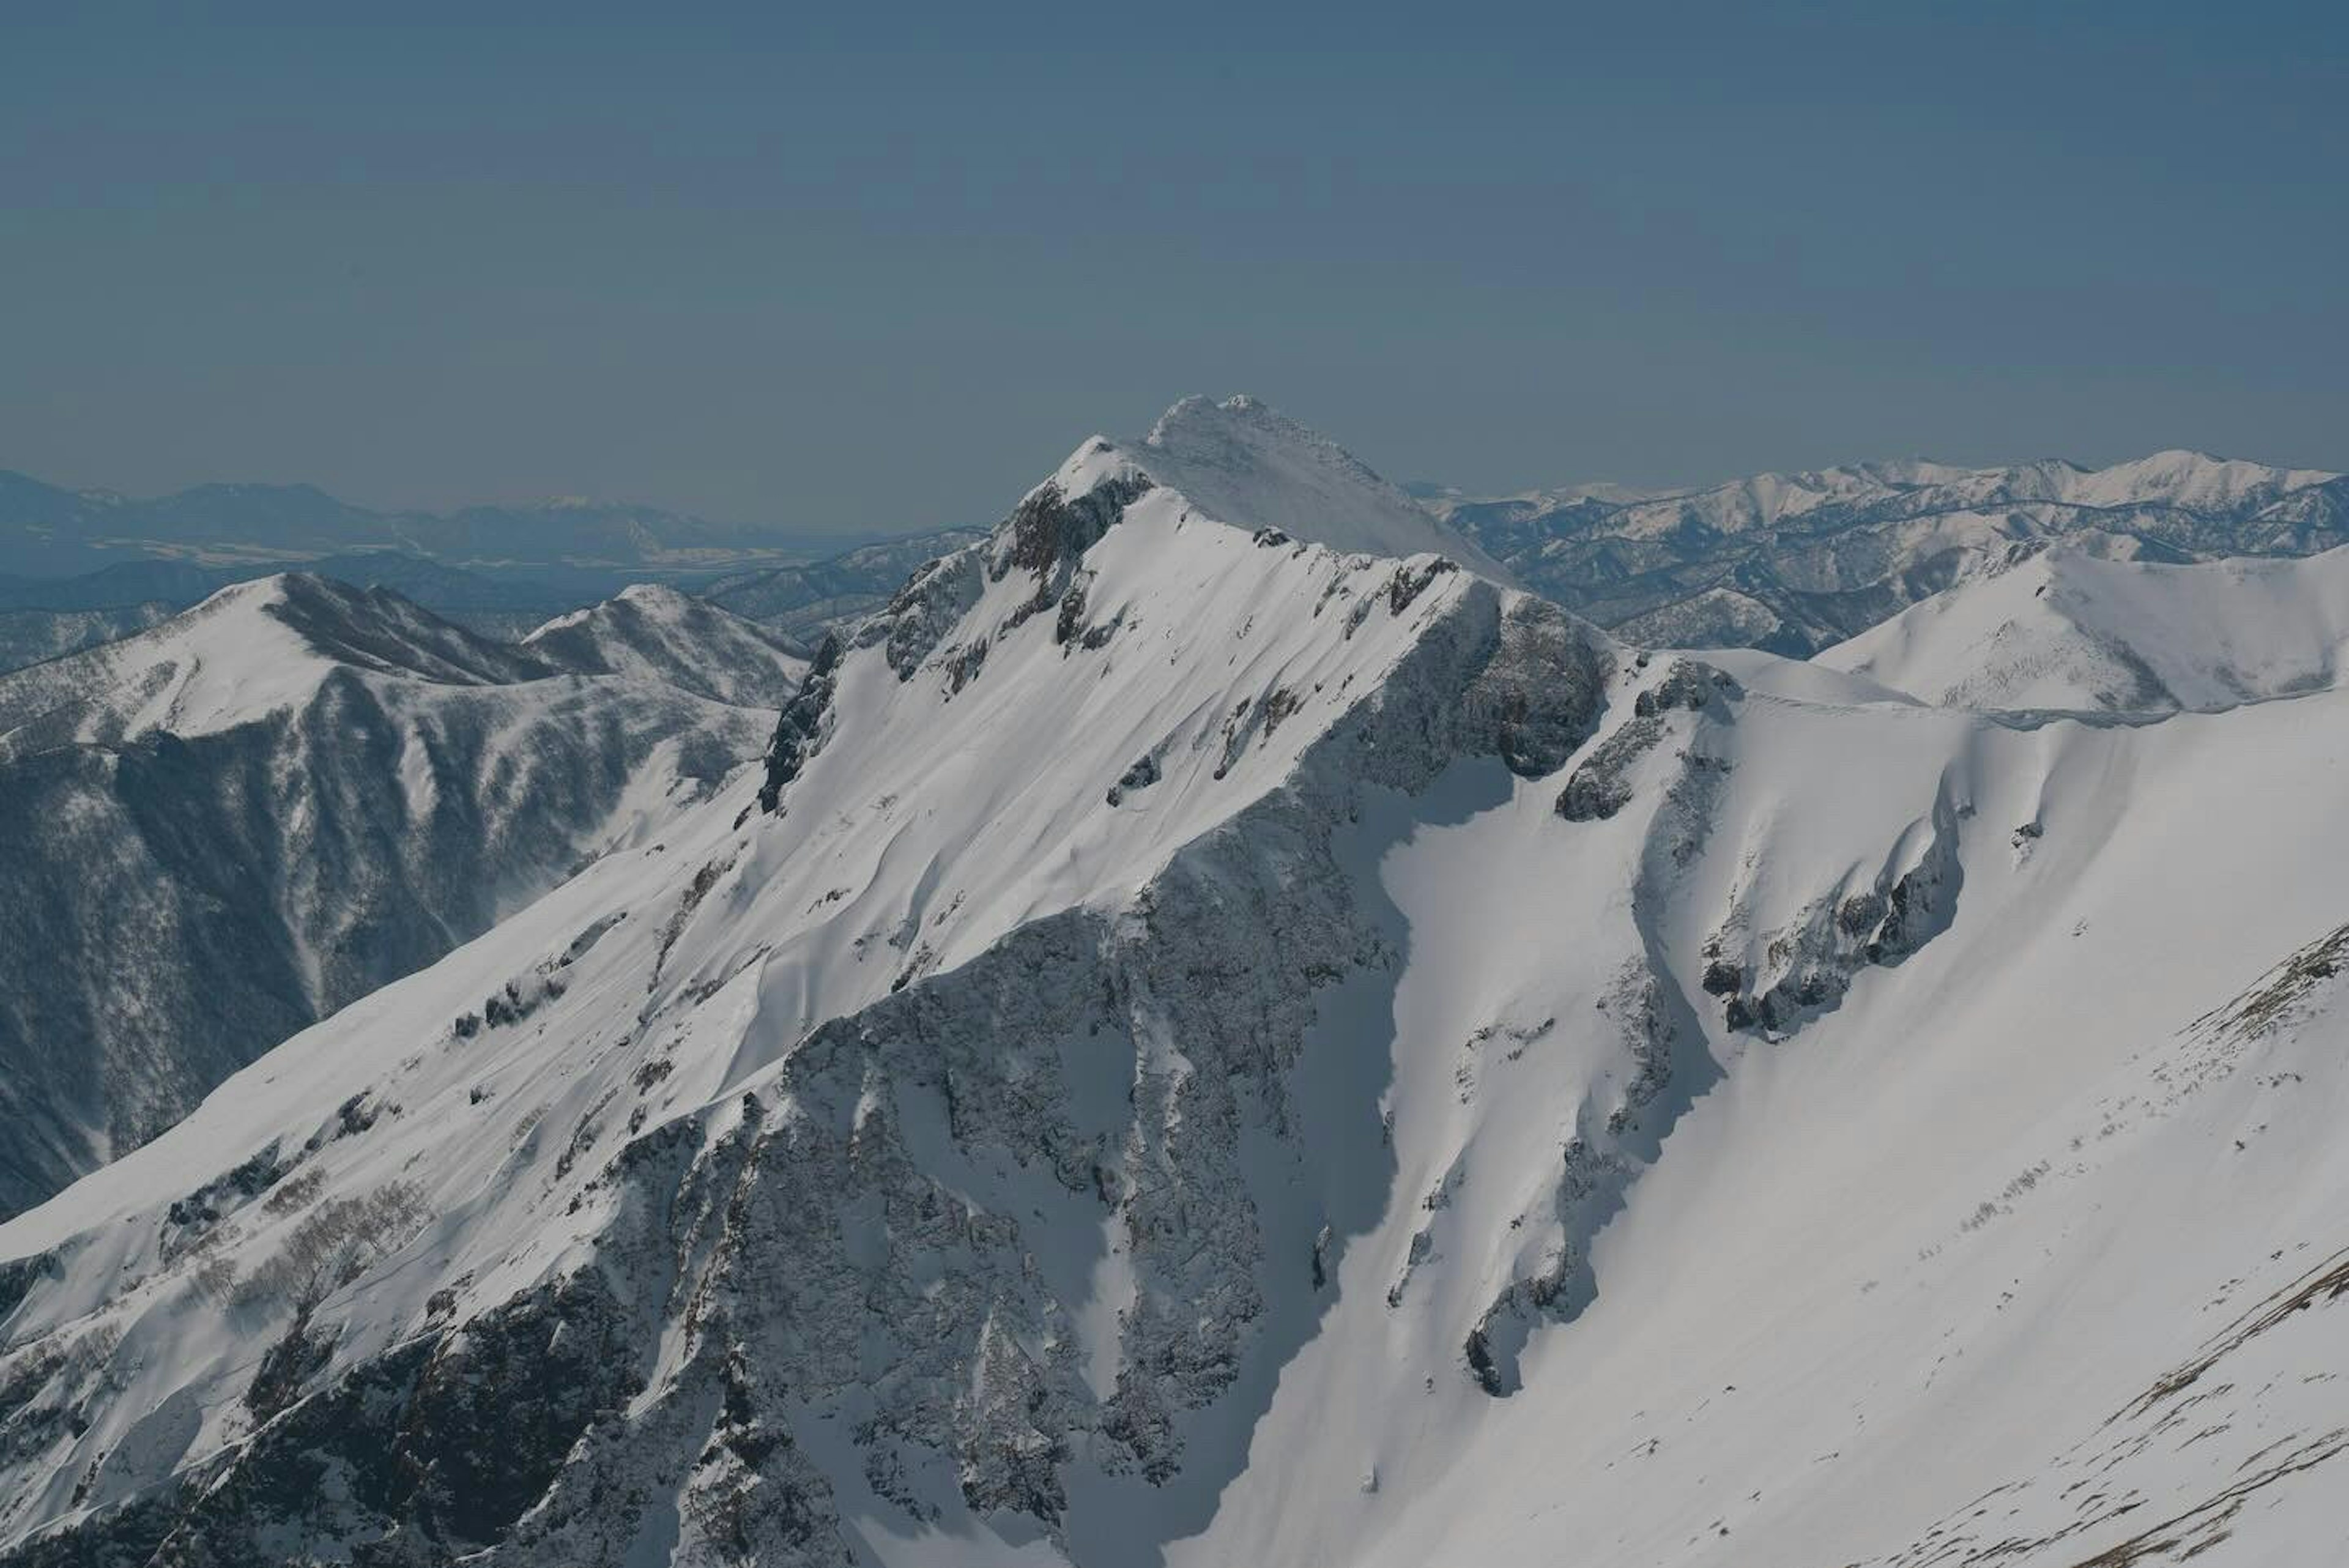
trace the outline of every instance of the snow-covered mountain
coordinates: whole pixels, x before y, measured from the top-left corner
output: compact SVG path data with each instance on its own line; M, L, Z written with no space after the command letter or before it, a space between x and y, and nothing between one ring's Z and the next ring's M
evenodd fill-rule
M636 585L604 603L551 619L522 639L523 649L559 669L580 674L632 676L671 686L718 701L740 706L777 708L804 671L806 660L785 639L706 600L657 585Z
M2349 548L2306 558L2249 559L2176 566L2102 557L2067 543L2052 550L2021 546L1990 571L1817 655L1817 663L1865 676L1936 704L1984 709L2105 710L2135 712L2217 709L2337 686L2349 664Z
M668 682L642 664L583 679L541 653L481 640L390 594L293 575L228 587L192 610L126 639L0 676L0 863L10 896L0 903L0 1211L15 1211L170 1125L226 1075L301 1026L437 957L564 877L585 855L640 839L755 753L791 685L786 660L743 622L711 637L702 685L737 692L730 705ZM673 655L724 612L698 606L660 647ZM629 645L617 636L561 651L601 651ZM633 627L636 605L605 618Z
M822 649L754 775L248 1067L181 1126L0 1230L0 1561L565 1564L1716 1564L2070 1568L2192 1555L2212 1564L2316 1562L2342 1536L2349 1241L2339 815L2349 691L2125 723L1935 708L1823 665L1647 654L1440 556L1357 553L1393 535L1385 487L1253 409L1179 407L1150 441L1088 441L983 543L925 569L875 618Z
M2349 543L2349 478L2320 471L2280 468L2186 452L2168 452L2099 470L2057 461L1971 469L1918 461L1866 463L1797 474L1765 474L1708 488L1626 498L1573 491L1487 501L1439 498L1433 506L1535 588L1638 643L1661 646L1756 646L1802 655L1850 637L2002 557L2013 543L2085 535L2110 536L2147 559L2178 562L2251 556L2303 556Z

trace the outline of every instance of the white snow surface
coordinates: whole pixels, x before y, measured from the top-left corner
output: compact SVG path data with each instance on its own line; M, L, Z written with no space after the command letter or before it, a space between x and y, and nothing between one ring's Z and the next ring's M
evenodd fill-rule
M1271 528L1341 552L1394 556L1431 553L1444 556L1499 582L1507 574L1481 549L1341 448L1250 396L1237 395L1219 401L1195 396L1174 404L1140 441L1112 441L1101 436L1081 447L1055 478L1064 490L1081 492L1107 466L1124 462L1184 494L1200 513L1239 528Z
M2020 555L2002 569L1968 581L1816 656L1818 664L1864 676L1932 703L1977 709L2211 710L2338 685L2349 649L2349 548L2304 558L2241 559L2174 566L2102 558L2068 544Z
M2349 1531L2349 1166L2342 792L2349 783L2349 691L2131 722L1936 707L1854 676L1745 653L1734 670L1628 650L1473 574L1354 554L1388 520L1322 515L1335 493L1283 457L1214 504L1160 469L1082 555L1076 610L1050 570L1001 569L1016 536L943 563L846 650L772 815L746 781L440 961L300 1034L225 1085L181 1127L2 1227L0 1294L0 1551L99 1542L181 1475L210 1543L382 1540L478 1563L1495 1565L1581 1563L2057 1568L2183 1558L2217 1566L2331 1562ZM1497 758L1479 736L1589 682L1596 730L1566 753ZM360 1236L300 1309L271 1284L326 1213ZM611 1359L631 1376L542 1440L555 1389ZM482 1536L460 1526L503 1494L468 1479L485 1444L528 1479ZM440 1479L439 1513L373 1502L410 1461ZM1131 471L1089 442L1058 481L1078 499ZM336 1485L278 1497L271 1466L330 1451ZM189 1220L189 1195L256 1155L270 1174ZM254 1400L289 1345L325 1345L281 1406ZM1569 779L1622 786L1611 810L1560 815ZM527 1407L477 1432L463 1389ZM2237 614L2238 597L2192 592L2178 614Z

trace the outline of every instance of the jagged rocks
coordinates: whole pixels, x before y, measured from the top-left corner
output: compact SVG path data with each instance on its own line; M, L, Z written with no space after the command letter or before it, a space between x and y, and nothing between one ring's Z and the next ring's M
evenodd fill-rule
M1106 803L1112 807L1120 805L1127 794L1148 787L1160 781L1163 770L1154 753L1143 756L1125 771L1106 794Z
M1401 616L1428 586L1440 576L1459 570L1456 564L1448 559L1439 557L1416 566L1406 564L1396 566L1389 580L1386 595L1391 613Z
M1014 571L1026 570L1038 576L1038 590L1029 614L1055 603L1070 583L1083 555L1106 534L1130 504L1154 487L1147 476L1131 469L1102 479L1080 495L1068 496L1057 482L1048 482L1024 499L999 532L991 548L988 576L997 581Z
M1630 803L1634 794L1629 775L1633 764L1661 742L1665 732L1661 721L1649 714L1628 720L1602 742L1568 779L1555 805L1556 815L1571 823L1609 819Z
M1634 713L1639 716L1652 716L1678 707L1693 712L1702 711L1716 698L1736 699L1744 694L1736 680L1725 672L1692 659L1675 659L1661 680L1640 692L1634 700Z
M766 774L758 796L761 810L771 813L780 809L781 791L796 777L823 743L828 732L840 662L847 650L845 642L836 632L828 634L814 654L801 687L782 708L766 754Z
M1556 813L1567 821L1582 822L1609 819L1631 801L1634 793L1630 775L1634 764L1662 742L1667 733L1667 715L1674 711L1701 712L1719 701L1743 695L1733 678L1696 660L1676 659L1661 680L1635 695L1632 717L1608 736L1575 771L1556 803Z
M1463 704L1474 722L1488 729L1491 747L1514 774L1543 778L1563 765L1591 734L1603 707L1605 684L1612 667L1612 654L1589 627L1551 605L1530 597L1511 600L1498 618L1497 648L1463 693Z
M942 557L916 570L878 614L856 630L856 647L883 643L885 660L901 681L908 680L978 600L984 585L978 545Z
M1857 971L1871 965L1896 965L1951 924L1962 876L1958 856L1959 814L1945 799L1938 805L1914 862L1897 871L1899 849L1873 882L1851 892L1823 896L1808 904L1794 921L1762 942L1759 962L1741 963L1728 956L1730 932L1718 932L1707 942L1702 990L1725 998L1723 1022L1732 1030L1785 1031L1839 1003Z

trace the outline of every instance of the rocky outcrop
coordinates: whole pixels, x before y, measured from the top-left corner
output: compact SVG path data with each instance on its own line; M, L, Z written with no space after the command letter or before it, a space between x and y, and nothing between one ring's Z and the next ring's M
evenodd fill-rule
M1857 973L1868 966L1896 966L1951 923L1963 877L1958 852L1961 814L1944 795L1921 830L1921 845L1906 857L1898 846L1872 881L1813 899L1792 922L1748 945L1759 957L1741 959L1734 922L1708 941L1702 983L1705 992L1723 999L1723 1018L1729 1029L1783 1033L1838 1004Z
M781 711L765 755L765 775L758 797L761 809L771 813L780 810L782 791L802 771L828 736L840 666L846 646L839 633L830 633L818 647L801 684Z
M1637 763L1666 739L1669 716L1677 711L1727 713L1725 703L1742 695L1733 678L1696 660L1675 659L1660 680L1636 693L1631 716L1612 732L1576 769L1555 803L1556 814L1570 822L1587 822L1611 818L1633 799L1632 772Z

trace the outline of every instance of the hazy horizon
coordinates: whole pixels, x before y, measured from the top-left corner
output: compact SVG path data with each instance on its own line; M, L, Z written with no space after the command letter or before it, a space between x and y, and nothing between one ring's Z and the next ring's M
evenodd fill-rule
M2093 465L2178 446L2293 465L2349 469L2349 306L2335 275L2349 228L2349 19L2309 6L2135 7L2124 21L1996 5L1930 17L1837 4L1769 16L1724 5L1626 16L1491 6L1444 17L1366 8L1335 24L1199 6L1151 21L1068 8L980 17L920 4L886 17L638 23L588 10L491 26L322 25L250 7L242 25L65 16L12 25L22 77L1 109L1 462L50 483L150 495L209 482L304 483L379 511L588 494L829 535L897 533L988 519L1090 431L1138 431L1177 395L1249 390L1338 439L1391 477L1496 494L1578 482L1677 486L1921 452L1961 464L2061 456Z

